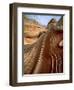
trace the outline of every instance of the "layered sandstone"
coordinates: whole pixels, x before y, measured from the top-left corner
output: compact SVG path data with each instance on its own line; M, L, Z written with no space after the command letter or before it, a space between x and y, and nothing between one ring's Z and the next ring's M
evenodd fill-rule
M47 31L46 27L45 27L41 25L37 22L32 20L26 19L28 20L24 20L24 45L27 44L32 44L36 42L42 33L46 32Z

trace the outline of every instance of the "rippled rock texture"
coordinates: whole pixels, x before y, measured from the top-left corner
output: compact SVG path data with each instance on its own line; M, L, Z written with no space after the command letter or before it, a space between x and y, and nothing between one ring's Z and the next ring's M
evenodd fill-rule
M63 30L50 30L52 31L48 31L44 33L40 36L36 42L30 45L25 45L24 54L24 74L34 74L49 73L62 73L63 71L63 46L60 46L60 41L63 41Z

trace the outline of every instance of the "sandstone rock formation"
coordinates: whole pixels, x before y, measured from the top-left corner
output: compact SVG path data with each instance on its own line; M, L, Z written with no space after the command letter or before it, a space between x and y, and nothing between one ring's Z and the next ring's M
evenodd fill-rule
M50 30L52 31L47 31L47 33L42 34L38 40L37 42L32 45L27 46L26 50L25 48L24 61L24 73L26 74L30 74L45 73L62 73L63 71L63 47L59 47L59 42L63 40L63 30L55 31L57 30Z
M41 34L47 31L47 29L43 26L41 25L37 22L32 20L26 19L24 21L24 45L27 44L32 44L36 42Z
M55 29L56 31L56 29L60 30L58 29L63 30L63 17L61 17L59 21L55 21L57 20L53 18L48 22L47 28L48 30Z
M48 23L47 28L49 30L55 29L56 31L57 27L57 23L56 19L52 18Z
M62 73L63 71L63 30L57 29L57 21L53 19L48 23L47 28L47 29L43 26L38 23L38 22L31 20L26 20L24 24L24 47L25 45L24 52L24 74L32 74L47 73Z

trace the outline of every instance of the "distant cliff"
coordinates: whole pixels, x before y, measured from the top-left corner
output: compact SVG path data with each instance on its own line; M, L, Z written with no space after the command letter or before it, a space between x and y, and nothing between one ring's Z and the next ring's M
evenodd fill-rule
M41 25L36 21L32 19L26 18L24 18L24 44L31 44L37 41L37 40L41 34L47 31L46 27Z
M59 21L55 21L57 20L53 18L48 22L47 27L47 29L51 30L52 29L56 29L54 30L59 29L61 29L62 31L63 27L63 17L61 17Z

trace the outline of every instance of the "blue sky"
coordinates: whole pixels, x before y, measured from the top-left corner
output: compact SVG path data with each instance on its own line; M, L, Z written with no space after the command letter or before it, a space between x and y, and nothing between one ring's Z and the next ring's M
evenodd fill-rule
M53 18L54 18L58 21L61 17L63 15L40 15L36 14L38 15L34 14L23 14L29 17L27 18L34 19L40 23L41 24L47 26L48 22Z

